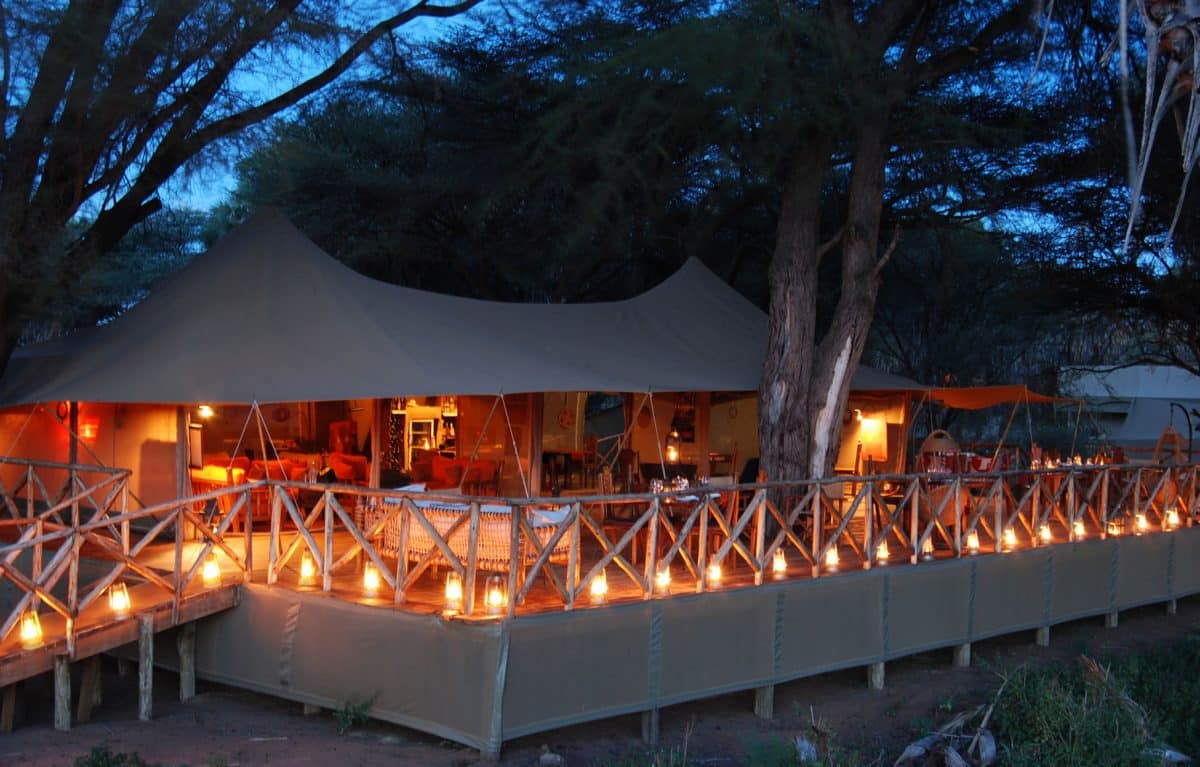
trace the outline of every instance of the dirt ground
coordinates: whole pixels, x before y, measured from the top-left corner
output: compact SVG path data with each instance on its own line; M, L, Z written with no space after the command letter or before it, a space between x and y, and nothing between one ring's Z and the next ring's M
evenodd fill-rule
M1200 597L1180 601L1176 616L1168 616L1161 605L1121 613L1119 628L1107 630L1099 618L1054 627L1049 648L1036 647L1032 631L974 644L971 668L952 668L950 650L927 653L887 664L885 690L868 690L865 668L821 675L777 687L774 721L758 720L752 713L753 693L745 692L662 710L661 748L686 748L693 763L701 765L737 765L744 762L745 745L755 739L792 737L814 716L834 732L839 743L861 750L866 764L889 764L917 730L927 728L965 707L988 700L998 684L997 672L1027 662L1070 661L1085 653L1101 657L1138 651L1182 639L1200 626ZM477 751L397 726L374 722L340 736L331 712L305 716L297 704L198 681L198 697L184 705L177 701L175 676L163 671L156 680L155 720L144 724L136 719L136 670L120 678L114 660L105 658L104 699L91 721L62 734L51 727L52 697L48 677L32 681L25 693L25 720L12 734L0 736L0 765L66 766L98 744L108 744L114 752L137 752L149 762L170 765L394 765L404 767L442 767L483 764ZM501 765L535 765L544 743L571 767L595 765L647 753L637 716L627 716L532 736L506 744Z

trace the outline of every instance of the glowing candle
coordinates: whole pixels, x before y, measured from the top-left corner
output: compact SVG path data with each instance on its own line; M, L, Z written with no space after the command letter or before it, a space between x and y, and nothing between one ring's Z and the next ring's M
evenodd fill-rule
M128 615L131 605L130 599L127 587L124 582L117 582L110 586L108 597L109 605L115 615L119 618L123 618Z
M671 577L669 568L665 567L661 567L656 571L655 578L655 586L658 593L663 594L669 594L671 585Z
M1137 534L1140 534L1148 530L1149 526L1145 513L1139 513L1136 517L1136 524Z
M719 587L721 583L722 573L721 567L719 563L711 563L707 569L707 579L709 587Z
M1018 543L1015 531L1013 528L1005 528L1003 536L1003 545L1005 550L1012 550L1017 547Z
M497 615L503 612L507 604L507 598L503 580L499 575L494 575L488 578L485 590L485 603L488 614Z
M37 612L33 610L27 610L22 617L20 631L20 640L22 648L28 650L40 648L43 644L43 632Z
M772 571L774 579L779 580L785 578L787 571L787 563L785 554L782 549L778 549L773 553L772 567Z
M308 585L312 584L315 578L315 565L311 555L307 550L302 555L300 570L299 583L302 585Z
M590 597L592 604L603 604L606 600L608 588L605 570L601 570L597 575L590 583Z
M1166 517L1166 529L1174 529L1178 527L1180 523L1179 514L1175 508L1169 508Z
M1086 529L1083 520L1077 520L1073 526L1074 537L1078 540L1086 537Z
M202 581L205 586L213 587L220 584L222 575L220 566L215 553L210 553L205 559L202 569Z
M456 571L451 570L446 576L444 593L446 605L446 609L451 612L457 612L462 609L463 601L463 584L461 575Z
M1039 536L1044 545L1052 542L1053 538L1051 530L1048 524L1043 524L1039 529Z
M838 570L839 562L839 554L836 546L832 546L826 551L825 560L826 569L831 572L835 572Z
M977 531L971 530L967 535L967 547L970 554L978 554L980 549L980 543Z
M366 596L371 597L377 596L381 583L380 576L373 563L368 563L364 566L363 577L363 590Z
M890 553L887 541L885 540L880 541L876 549L876 560L878 564L886 565L890 557Z
M932 560L935 558L934 551L934 546L932 538L927 538L922 545L922 559L926 561Z

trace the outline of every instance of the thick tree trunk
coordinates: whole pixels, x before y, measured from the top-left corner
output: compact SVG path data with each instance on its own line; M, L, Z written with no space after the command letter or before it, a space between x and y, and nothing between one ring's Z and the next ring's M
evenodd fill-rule
M859 363L873 316L879 284L878 238L887 152L885 115L865 123L856 139L845 221L841 234L842 267L841 292L830 327L818 343L815 337L819 263L825 249L818 244L820 193L830 147L809 144L793 167L780 212L775 253L772 260L768 347L759 397L761 465L770 480L790 480L828 476L835 460L852 377Z

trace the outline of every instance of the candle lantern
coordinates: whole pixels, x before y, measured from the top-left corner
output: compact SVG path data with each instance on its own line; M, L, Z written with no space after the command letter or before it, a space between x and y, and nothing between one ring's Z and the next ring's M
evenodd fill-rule
M373 563L365 563L363 573L363 588L364 594L368 597L373 598L377 596L381 585L381 579L378 571Z
M1005 529L1003 535L1003 549L1006 551L1014 550L1018 544L1016 534L1014 529L1010 527Z
M707 569L707 583L710 588L719 588L721 584L722 574L721 564L717 562L712 562Z
M926 538L922 545L922 550L921 559L925 561L930 561L935 558L934 551L934 546L932 537Z
M462 576L456 570L452 570L446 575L444 591L445 595L446 610L452 613L456 613L462 610L464 595Z
M1039 538L1043 544L1050 544L1053 540L1052 530L1048 524L1042 524L1039 529Z
M489 615L499 615L504 612L508 602L504 578L498 574L492 574L487 580L485 586L485 606Z
M608 589L607 583L606 572L602 569L591 581L589 589L591 602L597 605L605 603Z
M1173 507L1168 507L1164 524L1164 529L1171 530L1178 528L1180 523L1180 518L1177 510Z
M774 580L781 580L786 577L787 569L787 563L785 553L781 547L774 552L772 560L772 572Z
M43 633L38 613L33 609L28 609L22 616L20 627L20 640L22 648L28 650L38 649L44 644Z
M1073 525L1073 533L1076 540L1081 540L1086 538L1086 530L1084 522L1081 520L1077 520Z
M202 569L202 581L205 586L212 587L220 584L222 575L220 566L217 557L215 553L210 553L205 559Z
M665 595L670 593L671 583L671 577L669 567L665 566L660 566L656 571L654 579L655 590L658 594Z
M1107 525L1107 534L1114 537L1121 536L1123 525L1121 521L1115 519L1109 521Z
M109 587L108 596L109 605L115 616L119 618L124 618L128 615L131 605L130 598L126 584L122 581L118 581Z
M839 567L839 554L836 544L830 546L825 555L825 563L826 569L830 572L837 572Z
M1147 518L1143 512L1136 515L1136 534L1139 535L1149 530L1149 526Z
M967 535L967 547L969 554L974 555L979 553L980 547L980 542L978 532L975 530L971 530Z
M314 562L310 552L304 550L301 560L299 582L300 585L312 585L315 579L316 572Z
M887 541L886 539L880 541L876 549L876 560L877 564L882 565L888 564L890 553Z

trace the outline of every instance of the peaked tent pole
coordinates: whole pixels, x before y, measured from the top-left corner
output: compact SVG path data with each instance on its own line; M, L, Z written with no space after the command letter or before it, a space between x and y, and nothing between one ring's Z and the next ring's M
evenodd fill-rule
M662 473L662 478L665 484L666 479L665 462L663 451L662 440L657 425L657 419L654 406L652 391L648 391L647 396L649 403L656 440L655 441L660 464L660 469Z

